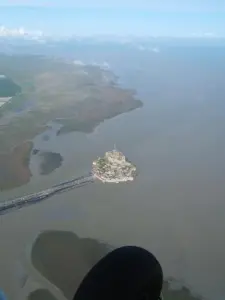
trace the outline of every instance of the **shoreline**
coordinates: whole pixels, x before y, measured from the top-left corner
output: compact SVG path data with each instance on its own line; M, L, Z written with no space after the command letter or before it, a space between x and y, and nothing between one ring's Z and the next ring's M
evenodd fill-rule
M94 173L93 176L97 178L99 180L104 183L113 183L128 182L133 181L134 179L133 177L129 177L122 179L109 179L105 177L97 175L98 174Z
M33 64L30 73L30 87L24 83L27 73L20 77L16 78L23 91L23 93L11 100L10 109L5 112L3 116L5 118L13 112L23 106L25 100L35 101L34 107L19 118L14 118L5 125L1 127L0 134L1 138L0 141L4 164L0 169L4 170L0 176L0 185L4 181L2 189L12 189L28 183L32 175L30 170L29 178L22 180L18 180L19 177L24 178L24 169L20 177L19 172L20 168L16 168L9 162L12 159L20 160L12 148L15 145L20 145L28 140L33 141L37 135L45 132L49 123L59 121L60 125L56 135L61 135L73 132L80 132L85 134L94 132L99 125L115 117L134 110L143 106L142 102L134 96L134 92L128 89L120 87L114 82L103 82L100 75L104 75L106 72L97 66L76 66L73 64L68 64L64 60L57 62L48 57L46 60L48 64L46 65L44 60L40 60L35 56L29 58ZM11 75L24 63L23 59L16 56L10 57L6 56L5 59L9 66ZM80 69L87 69L88 76L80 74ZM115 77L114 72L110 71L108 76ZM39 63L43 70L39 72ZM7 154L12 151L10 158ZM14 68L14 59L17 63ZM29 152L29 159L32 159ZM74 80L78 83L74 85Z

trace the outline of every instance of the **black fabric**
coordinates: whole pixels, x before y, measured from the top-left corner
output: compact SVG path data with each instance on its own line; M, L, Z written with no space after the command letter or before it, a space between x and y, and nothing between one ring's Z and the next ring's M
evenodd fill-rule
M144 249L132 246L125 246L117 249L109 253L94 266L86 276L82 282L75 295L73 300L126 300L158 300L161 292L163 280L163 274L162 269L158 261L151 253Z

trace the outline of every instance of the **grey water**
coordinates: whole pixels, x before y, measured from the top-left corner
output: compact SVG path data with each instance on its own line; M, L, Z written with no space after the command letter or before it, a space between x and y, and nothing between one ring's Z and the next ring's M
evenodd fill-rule
M145 247L154 253L161 262L166 277L174 278L189 288L195 294L207 299L225 299L225 241L224 237L225 227L225 139L224 135L225 125L224 83L225 65L217 50L213 49L206 55L198 52L177 50L175 54L156 53L154 58L147 56L132 56L132 63L125 57L109 60L111 67L120 78L121 86L136 89L137 95L144 103L144 107L104 122L91 134L73 133L57 136L50 132L48 141L40 138L36 142L36 148L45 151L60 153L63 158L62 165L46 177L36 172L28 185L0 194L2 200L41 190L65 180L85 174L90 171L92 160L101 155L116 143L117 148L125 153L129 159L137 165L139 175L134 183L128 184L96 184L55 196L47 202L2 217L0 230L1 242L0 252L1 258L0 281L2 287L12 300L20 288L15 275L15 265L19 258L28 270L30 288L45 288L45 284L27 261L27 249L31 247L35 236L44 230L66 230L75 232L79 236L99 240L114 246L133 244ZM35 171L35 162L32 167Z

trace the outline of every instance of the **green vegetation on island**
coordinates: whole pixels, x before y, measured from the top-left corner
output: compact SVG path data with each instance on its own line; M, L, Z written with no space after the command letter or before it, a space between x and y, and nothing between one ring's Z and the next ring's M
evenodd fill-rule
M93 172L94 176L104 182L114 182L116 183L129 181L133 181L136 175L136 168L132 163L128 161L124 155L120 152L114 149L113 151L109 151L105 153L104 157L100 157L96 160L93 163Z

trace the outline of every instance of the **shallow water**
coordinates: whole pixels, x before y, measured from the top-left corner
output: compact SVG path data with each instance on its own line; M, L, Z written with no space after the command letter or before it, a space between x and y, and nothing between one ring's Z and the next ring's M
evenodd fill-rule
M224 179L225 175L224 100L225 88L223 81L225 71L213 55L209 62L197 60L189 68L189 60L171 58L174 62L174 69L166 62L153 66L147 65L148 61L136 61L136 65L125 64L122 68L115 64L116 74L120 76L122 85L136 88L139 96L144 102L143 108L117 117L101 124L92 134L73 133L57 136L51 135L49 141L39 140L41 150L60 153L64 159L61 167L46 177L34 172L35 168L31 161L33 176L28 185L1 194L1 200L37 191L71 178L85 174L90 170L92 161L116 144L117 148L125 153L131 161L137 164L139 175L134 183L116 185L99 183L58 195L41 204L8 215L1 218L0 236L2 241L0 250L1 262L0 282L3 288L12 300L16 293L16 286L13 291L9 282L12 277L17 286L17 280L12 275L17 260L26 261L26 248L40 231L52 229L73 231L81 237L88 237L103 241L114 246L133 244L145 247L153 252L161 262L166 276L175 278L191 288L192 292L200 295L207 299L223 300L225 296L224 280L225 276L225 241L224 237L225 225ZM38 288L39 277L32 284ZM214 62L215 68L211 69Z
M92 239L86 238L79 238L77 235L70 232L62 231L47 231L39 235L32 248L31 255L31 261L36 270L50 282L57 286L68 299L72 299L78 286L85 275L95 263L96 263L112 249L112 247L104 244ZM168 300L172 299L197 300L197 298L192 297L187 289L183 288L181 284L177 282L171 286L171 280L168 282L164 282L163 295ZM35 295L42 293L44 298L44 290L35 293ZM54 290L49 289L54 294ZM170 287L174 289L172 291Z

